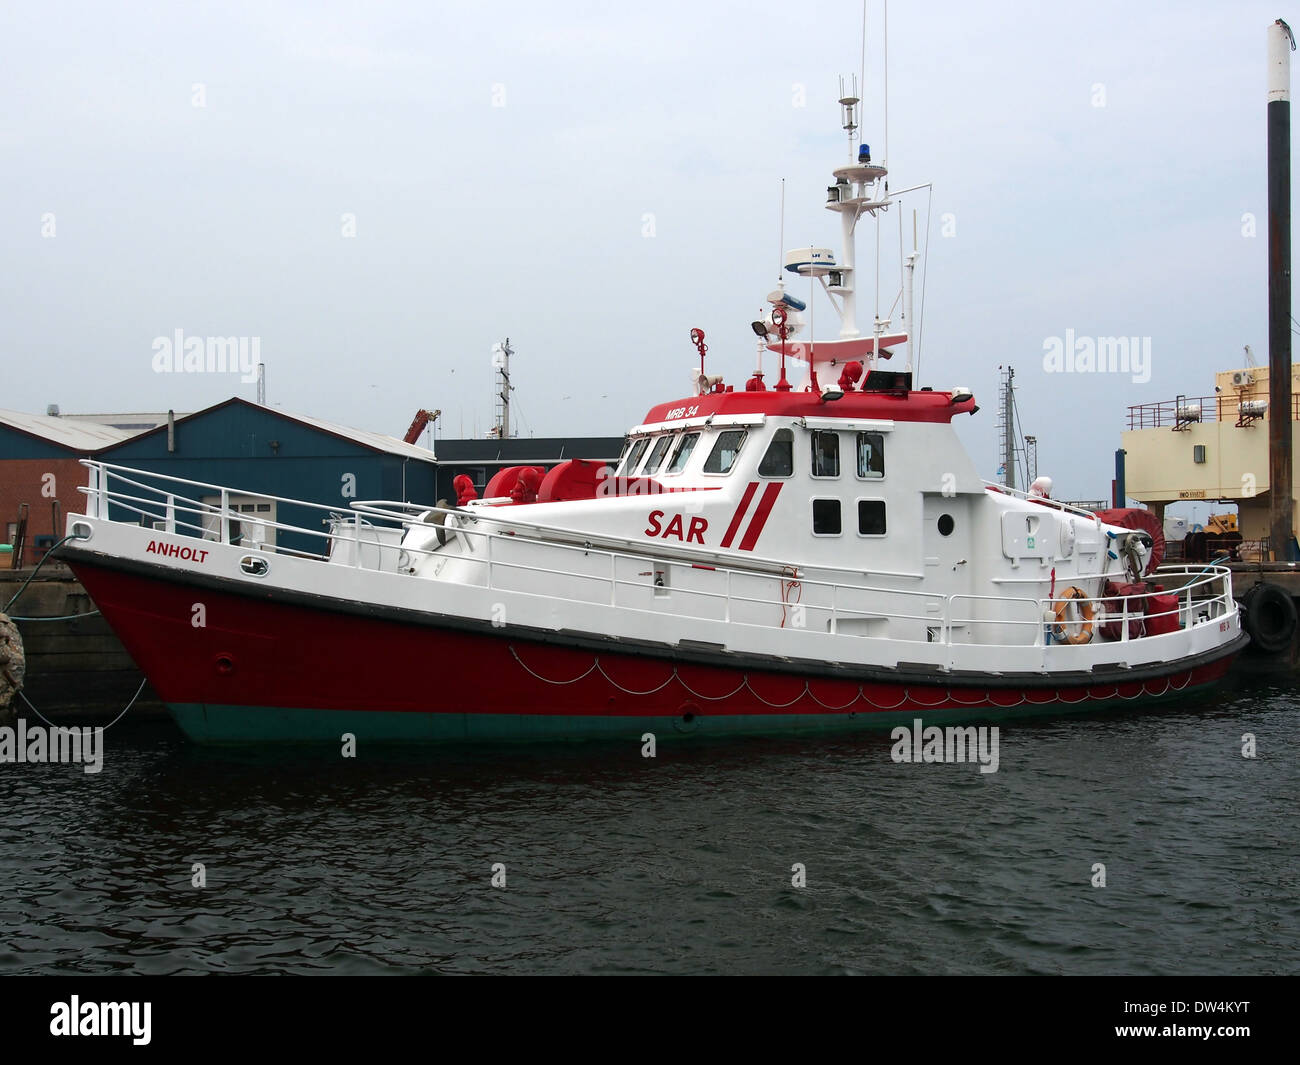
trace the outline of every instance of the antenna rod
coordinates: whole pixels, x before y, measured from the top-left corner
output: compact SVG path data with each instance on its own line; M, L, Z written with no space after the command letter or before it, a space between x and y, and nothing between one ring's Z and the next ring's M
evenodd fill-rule
M784 257L784 214L785 192L785 179L781 178L780 205L780 214L779 231L780 245L778 255L778 283L782 282L782 269Z
M862 16L861 52L859 85L865 96L865 63L866 43L867 21L867 0L863 0Z
M917 325L914 312L914 275L916 262L918 257L917 236L917 211L913 209L913 250L904 259L905 268L906 298L905 306L908 353L907 370L913 373L919 365L917 357Z
M881 163L890 164L889 149L889 118L888 95L888 7L887 0L884 0L884 41L883 46L884 78L884 150Z

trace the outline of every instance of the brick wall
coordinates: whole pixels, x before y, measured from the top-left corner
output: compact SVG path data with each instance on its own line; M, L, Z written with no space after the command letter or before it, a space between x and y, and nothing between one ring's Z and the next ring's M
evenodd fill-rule
M83 511L85 496L77 488L87 483L88 471L74 458L42 459L0 459L0 543L9 543L9 524L17 522L20 504L29 503L26 560L29 564L33 557L30 549L37 536L48 535L62 536L62 529L53 529L52 503L56 498L60 505L60 521L70 512ZM7 555L1 564L8 565Z

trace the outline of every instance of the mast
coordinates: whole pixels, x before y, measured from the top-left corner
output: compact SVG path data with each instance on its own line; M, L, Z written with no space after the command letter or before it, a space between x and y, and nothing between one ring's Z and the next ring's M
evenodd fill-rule
M1015 463L1016 457L1015 436L1014 389L1014 369L1009 366L1003 371L999 402L998 430L1001 438L1003 485L1012 489L1016 488L1016 474Z
M838 257L831 248L805 245L784 252L783 271L818 283L841 322L837 338L817 341L814 327L816 284L811 284L808 303L786 292L784 280L766 297L773 310L751 325L770 351L780 351L783 365L789 356L808 362L808 387L821 393L826 403L844 395L839 380L851 368L852 382L877 369L878 359L887 358L908 342L908 371L915 358L915 346L911 343L912 281L919 254L903 255L900 225L900 290L888 314L901 303L906 331L890 330L891 317L881 318L880 214L896 202L888 186L886 166L872 159L871 146L861 140L861 81L858 75L849 75L839 78L840 123L847 139L848 159L832 171L833 183L827 189L826 208L840 215L841 247ZM855 235L858 221L866 215L876 224L875 273L875 306L870 334L857 322L859 285ZM786 343L806 327L810 336L787 352ZM863 63L865 76L866 20L863 13ZM764 386L761 377L750 379L758 389ZM776 389L789 390L784 381Z
M513 390L510 380L509 359L513 353L508 336L503 343L493 345L493 364L499 376L494 403L495 415L494 435L501 439L510 438L510 394Z
M838 290L841 297L840 316L841 320L840 339L857 338L860 334L856 324L856 287L854 281L855 251L855 230L860 211L845 204L840 210L842 234L842 258L840 268L841 276ZM857 95L857 81L853 78L851 88L846 92L844 79L841 77L840 87L841 91L842 125L847 132L849 147L849 166L853 166L855 136L858 126L857 109L860 99ZM856 198L862 195L862 187L854 182L851 195ZM836 172L837 183L842 180L840 173ZM858 175L848 174L849 181ZM870 157L867 151L867 162Z
M1279 18L1268 30L1267 98L1267 155L1269 263L1269 474L1270 543L1274 561L1287 561L1293 532L1293 471L1292 434L1290 224L1290 116L1289 112L1290 54L1296 47L1290 27Z

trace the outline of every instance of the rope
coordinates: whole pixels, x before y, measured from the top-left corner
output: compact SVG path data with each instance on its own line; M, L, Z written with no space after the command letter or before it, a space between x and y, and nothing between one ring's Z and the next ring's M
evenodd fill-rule
M797 568L783 565L780 582L781 588L780 592L782 608L781 628L785 627L787 616L787 607L801 603L802 587L801 583L797 578ZM792 603L789 597L797 589L799 594Z
M142 679L141 683L135 694L127 704L109 724L102 728L106 731L117 723L132 707L138 699L148 680ZM22 690L17 693L30 710L48 726L52 728L60 727L47 719L31 702Z
M709 701L722 701L732 698L743 690L748 686L748 680L747 676L742 677L740 684L729 694L721 696L711 696L695 692L682 680L674 666L674 674L685 690L694 698Z
M64 544L75 537L70 534L61 539L51 548L47 552L36 565L0 613L8 613L11 607L15 603L51 556Z
M592 665L579 676L567 681L558 681L547 678L537 673L526 665L511 646L508 650L523 669L535 678L549 684L557 686L567 686L579 682L599 667L598 659L594 659Z
M626 694L637 696L643 696L657 693L674 680L678 679L676 665L664 682L654 688L644 691L636 691L625 688L612 679L596 659L596 668L608 682Z
M1085 689L1077 698L1069 699L1061 692L1042 698L1034 698L1027 692L1020 693L1014 702L999 702L992 693L969 700L964 699L950 686L944 689L937 702L928 703L920 702L908 687L903 688L900 700L891 706L884 706L869 699L860 683L852 699L840 706L832 706L819 699L813 692L807 680L794 699L784 703L774 703L764 698L751 684L748 674L743 675L741 682L730 694L719 696L707 695L694 691L681 676L676 664L664 682L651 689L641 691L623 687L607 673L598 657L594 657L592 665L578 676L569 680L554 680L541 675L527 665L511 645L510 653L523 669L533 677L553 686L570 686L597 672L612 686L624 694L639 697L655 694L676 680L687 694L696 699L715 702L730 699L747 689L756 700L770 709L785 709L806 698L829 712L843 712L860 701L877 712L895 711L910 703L918 710L933 710L953 705L971 708L985 706L996 709L1012 709L1023 705L1046 706L1055 702L1070 706L1078 705L1086 701L1131 700L1162 697L1171 691L1182 691L1191 683L1192 675L1188 670L1182 684L1175 685L1172 677L1165 678L1164 688L1158 692L1148 688L1147 681L1139 682L1139 692L1130 696L1122 695L1118 683L1109 695L1095 694Z
M816 703L824 709L834 712L839 712L845 710L863 697L862 687L859 685L857 691L852 699L847 703L842 706L836 707L832 707L818 699L806 682L805 684L808 696Z
M92 617L100 615L100 611L98 609L82 613L58 616L43 616L29 617L13 615L8 615L12 621L25 622L61 621Z
M804 682L804 690L798 694L795 698L786 703L780 704L770 702L762 697L749 683L747 674L746 677L746 685L749 689L752 695L760 702L771 709L784 709L789 707L802 700L805 695L809 694L809 690L807 681Z

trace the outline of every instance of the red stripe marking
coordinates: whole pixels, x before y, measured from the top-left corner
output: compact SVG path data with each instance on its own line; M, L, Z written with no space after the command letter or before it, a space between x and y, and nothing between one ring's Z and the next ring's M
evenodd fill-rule
M774 505L778 494L784 482L774 482L767 485L756 509L755 515L739 545L740 550L748 551L753 549L762 531Z
M750 482L745 491L721 542L721 549L730 547L743 519L752 498L758 487L758 482Z

